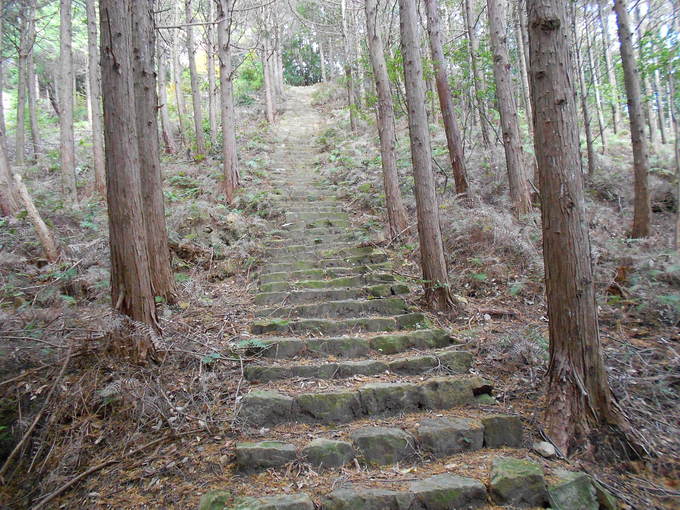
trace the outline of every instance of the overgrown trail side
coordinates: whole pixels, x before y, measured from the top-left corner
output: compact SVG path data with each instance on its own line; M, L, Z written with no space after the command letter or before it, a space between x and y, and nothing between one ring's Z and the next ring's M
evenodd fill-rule
M232 464L224 476L224 484L203 496L202 509L230 506L259 510L410 509L486 508L498 504L542 507L549 500L542 465L527 459L520 417L502 414L491 394L491 383L471 373L474 358L447 331L433 329L426 315L412 308L403 298L411 289L393 276L388 254L358 241L360 232L330 188L313 169L316 150L312 142L323 121L310 105L312 89L295 89L277 129L281 141L272 159L278 167L272 175L273 184L284 191L282 204L286 219L263 240L266 260L260 272L255 314L247 344L253 359L244 368L244 382L234 429L239 431ZM571 498L569 490L559 488L573 482L570 477L553 488L556 497ZM562 508L586 508L579 504Z

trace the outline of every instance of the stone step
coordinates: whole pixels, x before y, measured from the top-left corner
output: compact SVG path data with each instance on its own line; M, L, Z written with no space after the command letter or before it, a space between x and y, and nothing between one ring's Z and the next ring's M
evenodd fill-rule
M395 277L387 273L377 273L365 276L351 276L338 278L314 280L284 281L278 281L260 284L260 291L264 293L295 291L307 289L314 290L351 289L370 287L378 285L389 285L395 288L405 285L395 283Z
M278 318L260 319L253 322L251 326L251 333L256 335L267 334L286 334L319 336L344 335L360 333L387 332L410 329L428 328L431 324L423 313L410 313L393 317L371 317L340 319L295 319L291 320Z
M340 234L320 235L308 235L300 236L296 238L285 235L282 231L272 231L268 233L273 237L264 241L263 245L268 248L284 247L293 244L298 244L303 243L307 246L314 246L318 245L329 246L335 246L341 244L359 243L357 234L345 232Z
M356 361L279 365L263 364L250 364L245 367L244 372L246 380L257 383L292 378L335 379L353 377L359 375L371 376L387 372L405 375L417 375L436 372L452 374L464 374L468 372L472 364L473 357L468 351L454 350L436 351L426 355L406 357L390 360L378 360L372 359Z
M350 228L350 223L348 219L325 219L321 219L299 220L295 220L288 223L284 223L281 227L284 229L291 231L307 230L311 229L322 228L326 229L328 233L337 233Z
M311 211L309 212L286 212L285 217L286 223L301 222L313 222L321 220L333 223L337 220L348 221L349 215L344 212L333 212Z
M408 312L408 305L402 298L386 298L380 299L332 301L292 306L282 306L257 309L254 315L258 317L303 318L353 318L369 316L397 316Z
M375 248L369 246L363 247L355 245L358 243L343 243L331 245L324 243L306 243L302 244L290 244L285 246L266 248L264 252L266 256L271 257L282 258L282 261L286 261L298 259L302 260L306 258L314 259L321 258L336 258L346 256L352 256L369 255L376 253Z
M329 268L350 267L354 265L366 265L382 263L388 260L387 254L381 253L376 253L368 255L351 256L344 258L323 258L316 260L299 261L295 262L271 263L264 267L263 273L284 272L290 272L309 269Z
M449 417L425 418L409 426L402 426L398 423L387 426L364 425L341 434L333 433L332 438L318 437L308 443L304 438L296 444L279 441L241 442L236 445L236 466L239 471L250 473L272 468L281 468L294 461L307 464L318 470L339 468L357 462L363 466L372 467L396 464L418 465L427 460L442 459L461 453L479 450L483 448L521 447L523 443L523 427L519 417L507 415L481 415L473 418Z
M311 357L315 358L331 356L346 359L368 357L376 354L391 355L414 350L427 350L448 347L457 343L445 330L426 329L398 334L381 335L368 338L355 337L315 338L306 339L298 338L252 338L242 342L248 355L257 356L278 360L296 357Z
M282 281L293 282L311 280L317 280L332 279L341 277L350 276L377 274L390 268L390 263L381 263L377 264L367 264L351 267L345 266L341 267L321 268L306 269L293 271L284 271L270 272L263 270L258 277L261 283L281 282Z
M286 292L269 292L261 293L256 295L254 301L256 305L265 306L285 303L287 305L317 303L327 301L337 301L367 298L383 298L403 294L407 294L411 291L408 286L400 284L382 284L372 286L341 289L322 289L302 290Z
M278 229L270 232L271 235L282 238L294 240L306 240L320 238L322 239L332 237L347 236L351 239L355 239L358 235L356 232L342 228L337 228L331 229L324 227L316 227L318 228L313 228L294 230L288 230Z
M303 393L292 396L274 391L254 390L245 395L241 400L238 418L242 424L248 427L261 427L293 422L330 424L351 422L359 419L417 411L446 409L475 404L478 395L487 394L491 391L490 383L476 376L462 375L454 376L435 377L416 382L371 383L353 388L342 387L330 392L320 393Z

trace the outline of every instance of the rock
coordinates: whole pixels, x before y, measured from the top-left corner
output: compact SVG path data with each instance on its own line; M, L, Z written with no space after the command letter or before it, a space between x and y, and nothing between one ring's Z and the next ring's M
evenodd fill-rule
M411 347L411 340L408 335L384 335L375 337L370 340L370 344L371 348L384 354L393 354L404 351Z
M373 415L383 413L392 413L413 410L417 410L420 406L421 400L420 389L416 384L408 383L372 383L363 386L359 389L359 393L362 407L366 415Z
M462 374L467 373L472 365L473 359L472 353L465 351L456 351L452 350L438 353L437 356L442 366L454 374Z
M397 325L397 329L420 329L427 328L431 327L431 323L425 315L421 313L410 313L408 314L400 315L396 317Z
M367 340L362 338L343 337L337 338L328 338L308 339L307 344L310 351L317 352L328 355L345 358L356 358L368 355L370 348Z
M326 423L345 423L351 421L362 414L362 408L358 396L356 392L346 391L348 392L317 393L303 394L298 396L296 401L302 416L315 421Z
M479 395L475 396L475 401L477 404L484 405L492 405L497 403L496 399L491 395L489 394L484 393Z
M358 454L367 465L382 465L393 464L414 458L416 454L414 437L399 428L367 427L354 431L350 436Z
M293 398L274 391L261 391L252 391L243 397L238 415L239 418L245 421L246 425L257 427L285 422L291 419L294 400Z
M333 491L321 504L322 510L409 510L412 508L413 496L408 493L398 492L382 489L360 489L344 488Z
M474 479L456 476L449 474L441 474L420 481L412 482L410 486L410 491L420 505L416 507L426 510L437 510L468 509L486 506L486 490L485 485Z
M238 443L235 448L236 454L236 463L239 469L243 471L251 471L273 467L280 467L296 459L296 449L294 445L276 441L265 441L263 442L258 442Z
M395 360L389 363L389 371L396 373L410 375L414 375L421 374L436 367L438 363L435 356L428 355L424 356L420 356L411 358L406 358Z
M351 444L346 442L341 441L324 439L320 438L314 440L305 447L302 451L302 456L305 461L315 467L325 467L327 468L340 467L351 462L354 458L354 450Z
M522 424L519 417L507 415L495 415L482 418L482 422L484 426L484 438L485 446L489 448L497 448L502 446L519 447L522 445Z
M482 423L476 420L466 419L435 418L423 420L416 430L416 435L420 448L438 458L443 457L464 451L471 451L481 449L483 445L484 431Z
M591 479L592 483L595 488L597 498L601 509L606 510L619 510L619 505L617 499L599 483Z
M598 510L600 506L598 499L596 490L590 478L587 474L580 472L572 472L564 470L558 470L555 474L559 480L557 483L548 487L548 497L551 507L555 510Z
M438 377L427 380L422 388L423 400L424 406L428 409L448 409L458 405L470 403L474 401L473 385L469 378L451 377Z
M276 359L282 359L295 357L303 353L307 346L305 341L297 339L279 338L272 338L270 339L257 339L250 342L254 344L260 343L265 347L259 348L253 347L250 353L261 352L264 357Z
M307 494L295 494L293 495L286 495L255 498L244 498L235 506L233 510L314 510L314 504Z
M287 378L292 376L291 368L286 366L277 366L255 365L246 365L244 369L244 375L247 380L253 382L265 382Z
M550 443L543 441L541 442L537 442L532 445L532 449L537 453L542 456L549 459L556 456L556 450L554 446Z
M340 363L339 362L336 377L342 378L351 377L357 375L374 375L382 373L388 369L388 365L384 362L372 360L363 360L359 361L351 361Z
M232 496L230 492L222 490L214 490L202 495L199 502L199 510L224 510L232 500Z
M509 505L517 507L531 507L542 506L548 500L542 467L534 462L506 457L496 457L493 462L491 474L490 491L492 499L500 505Z

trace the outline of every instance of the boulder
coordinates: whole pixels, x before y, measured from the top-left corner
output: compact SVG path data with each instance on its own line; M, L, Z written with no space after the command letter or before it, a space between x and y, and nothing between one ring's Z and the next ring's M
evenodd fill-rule
M496 457L493 462L491 474L490 491L492 499L500 505L510 505L516 507L533 507L542 506L547 500L546 486L542 468L539 464L529 461L507 457Z
M474 479L447 474L441 474L420 481L412 482L410 486L410 491L420 505L415 507L427 510L471 509L486 506L486 488L482 483Z
M322 503L321 510L410 510L412 507L413 496L408 493L398 492L382 489L363 489L344 488L333 491Z
M516 416L504 415L493 415L481 419L484 426L484 442L486 447L491 448L496 448L504 446L519 447L522 445L522 424L520 418Z
M243 471L252 471L274 467L280 467L296 459L296 449L294 445L276 441L264 441L262 442L256 442L238 443L235 448L236 456L236 463L239 469Z
M305 447L302 451L302 456L305 461L315 467L324 467L329 468L340 467L351 462L354 458L354 449L350 443L342 441L324 439L320 438L314 440Z
M484 429L481 421L468 419L436 418L423 420L416 430L416 435L420 448L438 458L443 457L464 451L471 451L481 449L483 445Z
M238 417L244 421L246 425L255 427L270 426L274 424L285 422L291 419L294 401L293 398L274 391L258 391L252 391L243 397Z
M559 481L555 484L548 487L548 496L551 507L555 510L598 510L600 506L596 489L592 482L591 478L586 474L581 472L572 472L564 470L558 470L555 474Z
M368 465L381 465L394 464L399 462L413 459L416 455L415 443L414 439L411 435L399 428L367 427L353 432L350 436L360 458Z

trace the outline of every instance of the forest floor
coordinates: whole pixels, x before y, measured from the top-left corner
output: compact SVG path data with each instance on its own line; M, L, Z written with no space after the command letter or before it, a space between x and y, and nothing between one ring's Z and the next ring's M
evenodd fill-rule
M289 196L280 179L295 169L308 172L344 201L343 207L364 245L378 247L387 252L395 278L412 284L407 303L416 308L422 300L414 245L415 229L400 247L386 241L372 206L371 183L356 174L368 173L367 153L353 160L335 111L322 104L313 109L321 92L316 88L289 89L286 110L271 131L252 134L244 145L244 187L236 211L225 210L217 193L207 192L206 176L219 175L219 162L165 162L166 180L171 184L169 218L179 296L175 304L159 303L163 337L158 339L159 363L146 367L130 366L106 355L104 333L115 323L103 294L106 290L104 219L102 204L87 206L77 217L57 210L49 216L70 250L62 266L46 267L33 246L24 246L31 230L21 223L3 226L1 274L3 284L1 326L3 417L21 425L6 439L16 441L45 404L45 421L29 440L18 465L8 471L8 484L0 488L0 508L29 508L54 495L42 508L195 508L201 495L212 489L230 489L247 495L255 490L234 474L234 445L242 433L233 413L250 387L243 370L251 360L252 335L247 331L257 309L253 302L258 269L267 261L261 239L286 220L279 204ZM677 371L680 364L676 323L643 320L624 283L620 298L602 305L603 344L610 378L621 407L655 453L644 460L624 460L607 450L580 452L569 460L544 461L526 448L520 452L542 463L588 472L619 497L625 508L680 508ZM526 446L542 438L540 424L547 353L545 311L540 280L519 265L505 267L496 259L498 238L485 247L488 228L469 240L475 252L452 264L465 310L464 315L427 314L434 325L448 330L475 358L472 372L492 381L497 404L506 412L522 416ZM303 468L282 473L274 471L259 474L257 486L324 494L335 482ZM490 462L484 453L450 470L472 471ZM448 216L462 210L445 202L443 225L448 227ZM94 224L89 238L76 233L83 224ZM386 472L384 477L409 476L402 472Z

